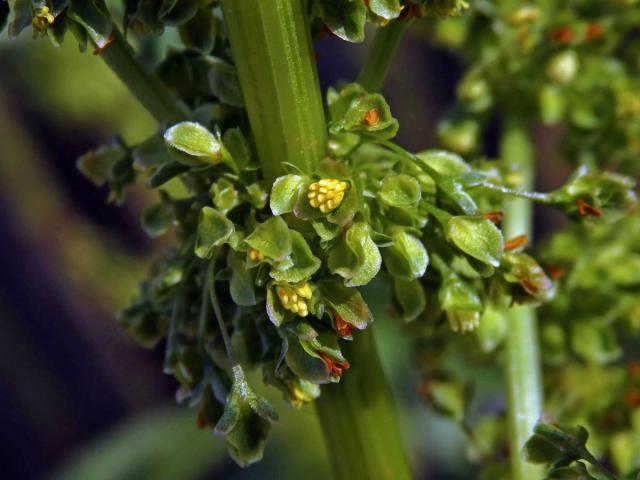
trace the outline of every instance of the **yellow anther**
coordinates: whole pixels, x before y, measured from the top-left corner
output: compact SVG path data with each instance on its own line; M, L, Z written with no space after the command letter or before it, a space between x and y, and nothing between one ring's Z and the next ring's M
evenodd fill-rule
M336 179L322 179L317 182L313 183L309 186L309 192L307 196L312 207L317 208L323 213L327 213L337 208L343 200L346 190L348 186L347 182Z
M46 6L40 8L36 8L34 12L34 18L41 19L45 20L47 23L52 24L53 23L55 19L54 15L50 12L50 9Z
M306 281L301 284L291 286L289 285L278 285L276 288L276 292L283 307L288 310L302 317L306 317L309 312L309 307L306 301L312 298L312 291L310 286Z
M254 248L250 248L249 252L249 256L250 260L257 262L264 260L264 254L258 250Z

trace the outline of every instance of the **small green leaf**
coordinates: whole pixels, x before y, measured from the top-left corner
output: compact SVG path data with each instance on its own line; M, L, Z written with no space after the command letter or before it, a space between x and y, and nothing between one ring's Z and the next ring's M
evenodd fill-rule
M234 127L226 130L223 136L223 143L234 164L241 170L251 170L257 168L252 161L251 151L243 134L240 128Z
M168 129L164 134L164 138L168 145L181 152L187 155L186 164L190 166L205 163L214 164L219 162L222 158L222 145L219 139L200 124L193 122L182 122ZM176 156L176 160L181 161L183 156Z
M280 217L273 217L265 222L257 225L254 230L245 240L246 243L257 250L265 256L275 261L282 261L290 255L292 250L292 243L290 231L285 221Z
M338 280L321 280L318 284L319 291L323 299L327 301L342 319L349 324L360 330L364 329L374 320L370 310L360 293L356 288L347 288L343 283Z
M286 309L281 305L276 293L275 294L274 288L269 287L267 290L267 295L266 308L267 314L271 322L277 327L284 323L287 315Z
M18 36L23 29L31 25L33 12L33 2L30 0L9 0L9 6L7 7L10 13L8 23L8 33L10 38L14 38Z
M402 207L415 206L421 198L421 191L419 183L415 178L408 175L401 174L397 175L387 175L383 180L378 195L381 200L387 205L393 207Z
M212 51L215 45L216 35L216 22L213 14L210 8L202 8L187 22L179 27L179 31L180 37L185 47L196 50L206 54Z
M91 39L99 48L103 48L111 41L109 37L113 31L113 27L110 15L102 1L91 0L77 1L71 1L67 13L68 17L80 23L86 30L88 35Z
M292 247L289 261L283 270L279 270L277 265L271 270L270 275L274 280L292 283L298 283L311 277L321 266L321 262L312 252L304 237L298 231L290 230L291 245Z
M272 213L276 216L291 212L293 211L295 204L297 200L299 191L301 187L305 182L305 177L291 174L277 178L273 185L270 200L270 206Z
M503 254L503 238L502 234L494 224L486 218L479 216L457 216L449 219L445 227L445 234L448 240L464 253L482 262L494 267L498 267Z
M206 259L211 257L215 248L226 242L234 232L235 228L232 222L226 218L224 214L210 207L203 207L199 216L195 249L195 254L200 258Z
M576 460L585 459L594 459L586 448L586 444L589 435L586 429L580 426L574 427L565 427L551 424L539 423L534 429L534 434L526 443L524 449L527 460L534 463L553 464L557 465L564 464L568 464Z

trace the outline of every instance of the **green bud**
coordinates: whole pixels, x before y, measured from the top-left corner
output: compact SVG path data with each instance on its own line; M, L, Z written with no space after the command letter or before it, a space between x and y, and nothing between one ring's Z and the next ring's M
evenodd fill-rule
M552 282L534 258L522 252L506 252L502 258L501 269L503 272L503 278L507 285L509 294L515 303L541 303L549 300L554 296L555 290Z
M442 308L445 312L451 328L454 332L458 332L465 333L473 330L479 326L480 318L480 313L482 310L482 302L477 292L470 284L455 276L450 276L443 282L438 294L440 303Z
M199 216L195 249L195 254L200 258L211 258L215 248L227 242L235 230L234 224L221 212L210 207L203 207Z
M182 122L170 128L165 132L164 137L167 144L173 150L170 150L176 160L188 166L198 166L204 164L215 164L222 160L223 150L221 140L214 135L201 125L194 122Z
M228 397L223 413L215 427L215 433L225 437L230 455L241 466L247 466L258 461L262 458L265 445L272 423L278 419L277 413L265 399L255 394L247 382L244 372L240 366L236 365L232 369L233 381L231 391Z

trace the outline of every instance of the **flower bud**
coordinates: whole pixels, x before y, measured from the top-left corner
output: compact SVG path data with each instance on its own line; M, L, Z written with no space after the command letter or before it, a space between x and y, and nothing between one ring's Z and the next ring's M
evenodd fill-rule
M482 309L482 302L476 290L468 283L455 276L449 276L443 283L439 292L439 300L449 322L451 329L455 332L465 333L473 330L479 326L480 322L480 313Z

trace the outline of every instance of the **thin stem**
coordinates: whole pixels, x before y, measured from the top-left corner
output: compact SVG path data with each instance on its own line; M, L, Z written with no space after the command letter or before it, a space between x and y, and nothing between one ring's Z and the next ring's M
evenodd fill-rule
M221 4L248 115L259 155L261 169L268 183L286 172L283 163L295 165L304 173L311 173L318 160L324 156L326 151L326 128L324 112L310 35L305 0L222 0Z
M330 449L335 479L401 480L413 478L404 452L402 439L395 415L393 414L394 402L380 362L374 338L374 333L371 328L357 334L354 341L345 345L344 350L346 357L350 359L351 367L337 385L327 385L323 387L322 394L316 403L326 441Z
M135 53L118 29L114 27L113 36L113 41L100 52L100 56L104 61L128 88L144 107L155 117L158 122L175 123L189 118L190 114L187 108L175 98L167 87L151 72L135 58Z
M202 296L199 319L198 322L198 348L203 352L205 347L204 342L208 321L210 300L209 293L211 278L208 271L205 272L202 292Z
M513 306L507 310L506 366L505 370L508 400L509 433L511 457L511 479L516 480L538 480L543 476L540 467L526 462L522 455L522 450L540 417L542 404L536 313L531 306ZM501 145L501 157L519 165L522 181L519 187L530 190L533 186L534 174L533 149L526 129L517 122L507 126L503 134ZM510 238L519 235L527 235L531 239L532 225L532 206L529 200L517 198L505 201L505 213L502 226L505 237Z
M370 46L364 61L362 69L359 74L357 82L369 92L378 92L382 89L386 76L403 34L411 20L399 19L391 22L388 26L379 28Z
M551 193L543 193L525 190L523 189L513 189L488 182L481 182L476 187L494 191L501 193L507 196L515 197L535 202L540 204L553 205L555 199Z
M239 365L229 337L217 296L215 285L216 264L218 260L218 256L221 250L218 248L210 261L207 274L209 286L209 295L210 299L223 341L226 351L228 357L232 367Z

